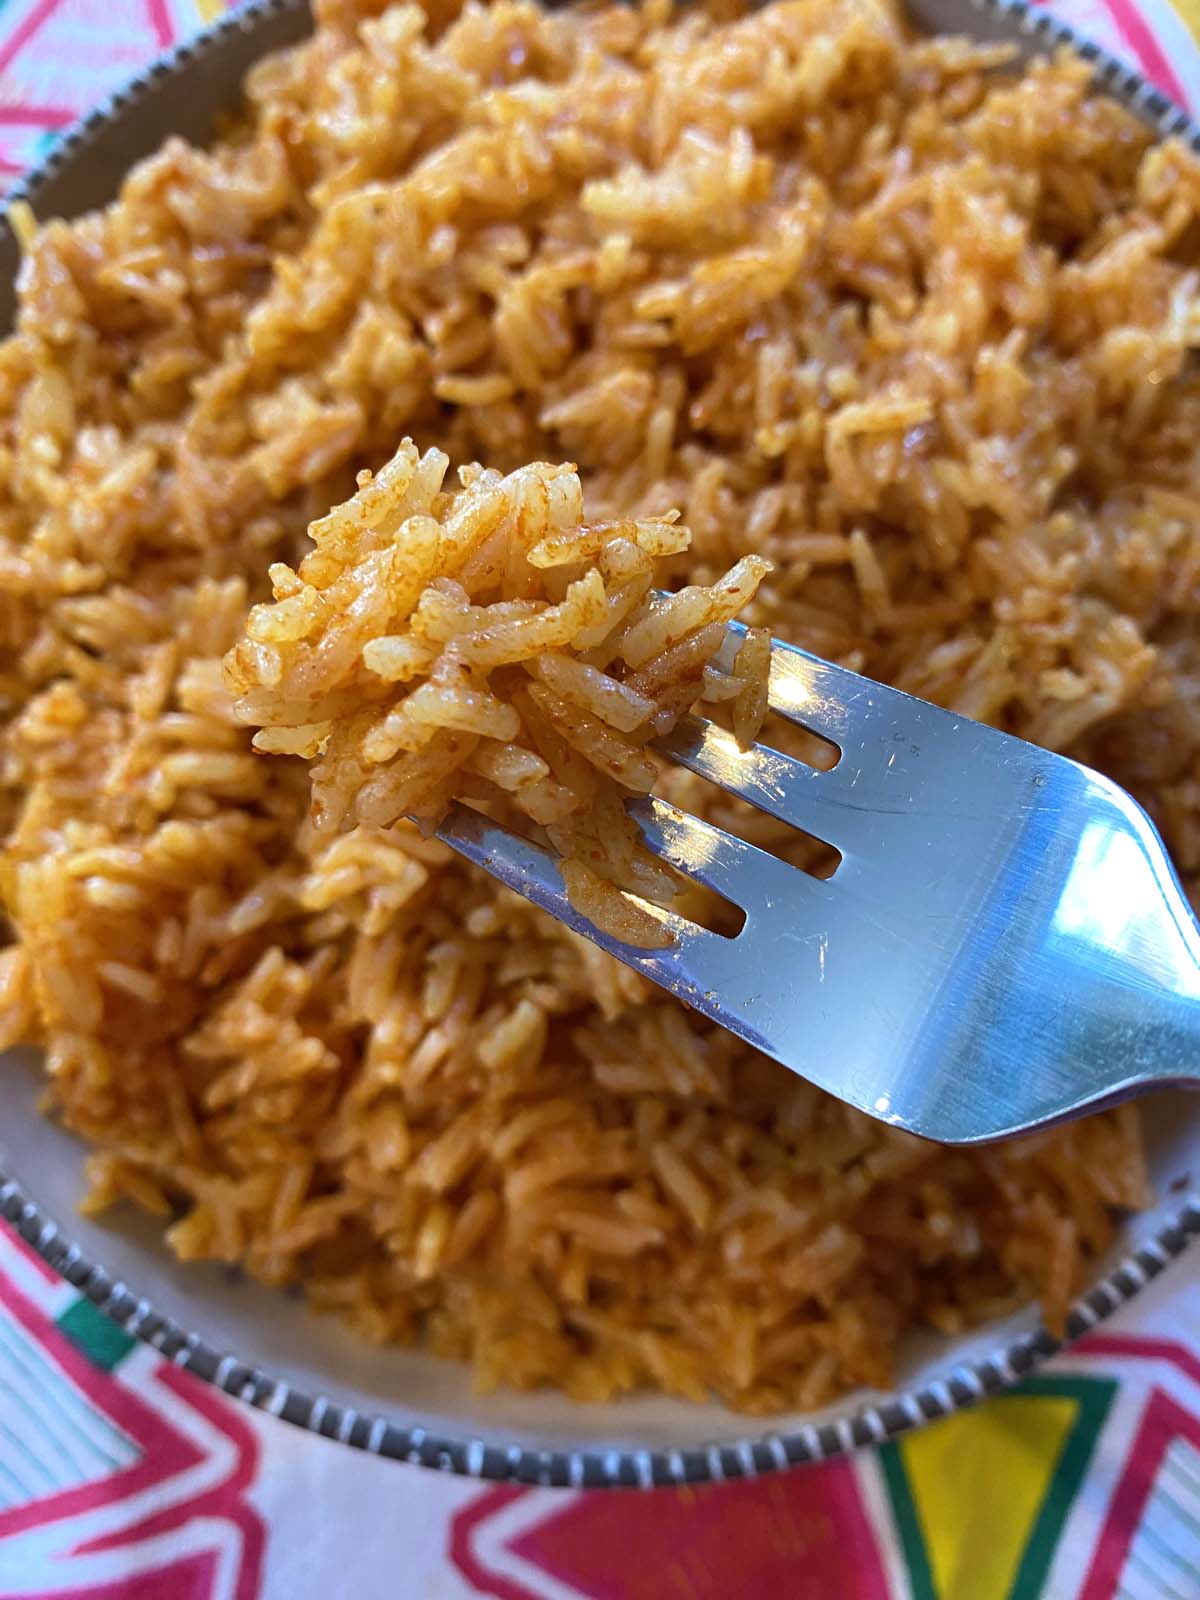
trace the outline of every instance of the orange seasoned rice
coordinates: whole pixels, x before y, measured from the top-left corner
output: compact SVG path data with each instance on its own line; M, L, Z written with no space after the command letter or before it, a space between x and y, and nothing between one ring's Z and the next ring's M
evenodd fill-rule
M238 720L256 726L255 749L313 760L310 818L317 834L362 827L378 831L407 818L431 834L455 798L483 807L495 820L531 824L558 856L569 901L597 927L637 948L664 948L674 937L645 902L675 902L685 881L651 855L623 805L655 787L659 767L647 745L700 699L729 700L739 738L754 740L766 713L771 639L764 629L750 630L726 671L719 664L729 623L749 602L770 565L757 555L746 555L717 582L662 595L651 588L657 559L688 550L691 534L676 518L585 523L576 468L535 463L510 474L464 465L458 494L444 489L447 455L406 441L377 476L364 469L355 496L310 526L314 548L295 570L280 562L270 568L273 601L255 606L223 669Z
M89 1142L94 1206L126 1198L159 1213L180 1256L237 1262L270 1285L296 1283L364 1334L471 1361L480 1384L553 1385L589 1401L645 1386L758 1411L814 1406L855 1383L887 1383L898 1340L918 1325L952 1332L1037 1296L1056 1325L1122 1210L1149 1202L1136 1114L1128 1107L1034 1139L965 1154L914 1141L850 1111L648 985L448 852L331 766L327 831L310 822L308 760L341 739L347 709L414 738L387 673L414 665L412 630L374 632L379 701L337 701L338 580L371 556L335 507L430 462L465 474L463 494L571 478L594 523L649 528L665 587L711 586L740 561L770 562L745 619L832 659L1105 768L1151 808L1193 893L1200 877L1200 338L1200 163L1178 144L1158 145L1066 58L1006 75L995 47L912 39L878 0L774 0L754 12L647 5L550 12L519 0L431 9L323 0L313 40L254 69L244 119L208 154L174 142L132 174L108 211L29 232L17 332L0 350L0 624L3 630L3 897L14 939L0 957L2 1038L43 1046L49 1109ZM517 750L481 776L563 781L537 740L555 717L503 717L513 684L502 677L481 739ZM667 797L779 851L787 834L686 774L665 773ZM586 666L564 632L544 687L577 705ZM234 686L278 755L256 754L221 665L239 639ZM764 708L752 686L728 704L736 732L749 737ZM744 680L761 684L763 633L752 633ZM464 597L443 583L427 610L460 613Z

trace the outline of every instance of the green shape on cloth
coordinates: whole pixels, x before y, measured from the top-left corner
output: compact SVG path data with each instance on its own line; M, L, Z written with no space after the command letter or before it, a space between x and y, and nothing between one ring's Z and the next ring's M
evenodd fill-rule
M881 1446L879 1458L900 1542L913 1600L938 1600L916 1506L899 1450L894 1441Z
M1116 1381L1104 1377L1066 1376L1034 1377L988 1403L984 1409L1002 1414L1009 1405L1017 1412L1031 1401L1072 1402L1076 1413L1053 1462L1045 1465L1048 1480L1011 1578L1000 1590L985 1582L984 1587L994 1600L1039 1600L1065 1523L1085 1476L1097 1441L1116 1392ZM922 1502L927 1498L910 1475L907 1457L911 1449L933 1444L933 1436L923 1430L921 1434L885 1445L878 1454L914 1600L956 1600L941 1587L935 1572L945 1564L937 1556L949 1530L923 1527ZM959 1430L970 1417L970 1412L947 1419L946 1425Z
M112 1371L126 1356L136 1341L85 1298L79 1298L57 1320L57 1325L94 1365L105 1371Z
M1117 1391L1117 1380L1092 1376L1042 1376L1026 1379L1013 1393L1071 1397L1079 1403L1080 1415L1063 1448L1052 1483L1025 1549L1011 1593L1011 1600L1037 1600L1069 1511L1083 1484L1095 1447Z

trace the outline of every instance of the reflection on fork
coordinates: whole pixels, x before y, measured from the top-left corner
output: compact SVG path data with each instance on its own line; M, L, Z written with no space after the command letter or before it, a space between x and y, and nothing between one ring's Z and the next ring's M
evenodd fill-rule
M995 1139L1076 1115L1157 1085L1200 1081L1200 934L1155 828L1133 799L1111 781L1075 763L775 641L770 678L770 709L837 746L841 759L824 771L758 743L745 750L717 724L690 716L654 744L661 754L768 814L835 847L842 859L830 879L817 879L723 830L654 798L631 806L649 848L668 864L742 909L746 924L731 939L649 905L674 937L664 950L637 950L592 927L569 905L553 854L462 805L452 808L438 834L460 853L724 1027L856 1108L915 1133L953 1144Z

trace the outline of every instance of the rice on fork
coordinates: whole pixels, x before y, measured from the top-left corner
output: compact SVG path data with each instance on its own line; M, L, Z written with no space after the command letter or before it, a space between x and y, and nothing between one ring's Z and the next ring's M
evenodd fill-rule
M738 738L753 740L765 715L769 634L751 629L727 674L714 668L729 623L753 597L771 563L746 555L718 582L659 597L651 590L655 563L689 548L690 534L676 516L586 523L576 467L534 463L507 475L474 465L460 469L461 491L442 489L449 457L434 447L421 454L408 438L377 476L363 470L356 495L310 526L314 548L295 569L278 562L269 569L275 600L251 608L243 636L226 657L225 674L240 721L258 726L255 749L312 761L312 821L317 832L388 826L408 815L432 832L453 797L520 814L543 830L560 854L568 896L581 913L618 938L646 949L670 943L670 933L621 889L659 903L674 898L681 880L646 851L622 797L649 793L659 770L645 746L701 698L729 703Z

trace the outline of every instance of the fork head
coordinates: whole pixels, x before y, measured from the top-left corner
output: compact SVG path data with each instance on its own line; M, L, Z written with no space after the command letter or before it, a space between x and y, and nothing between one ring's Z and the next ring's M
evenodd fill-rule
M1080 765L777 642L772 653L770 708L839 747L840 760L824 772L759 743L744 750L714 723L687 717L655 745L663 755L839 850L842 861L829 879L816 879L710 824L653 799L632 805L649 847L661 858L743 909L747 921L730 939L653 907L675 936L665 950L637 950L608 937L571 909L553 856L472 811L456 806L439 831L446 842L604 948L759 1049L868 1114L943 1143L974 1143L1026 1130L1123 1097L1152 1082L1186 1082L1200 1056L1200 936L1153 825L1124 790Z

